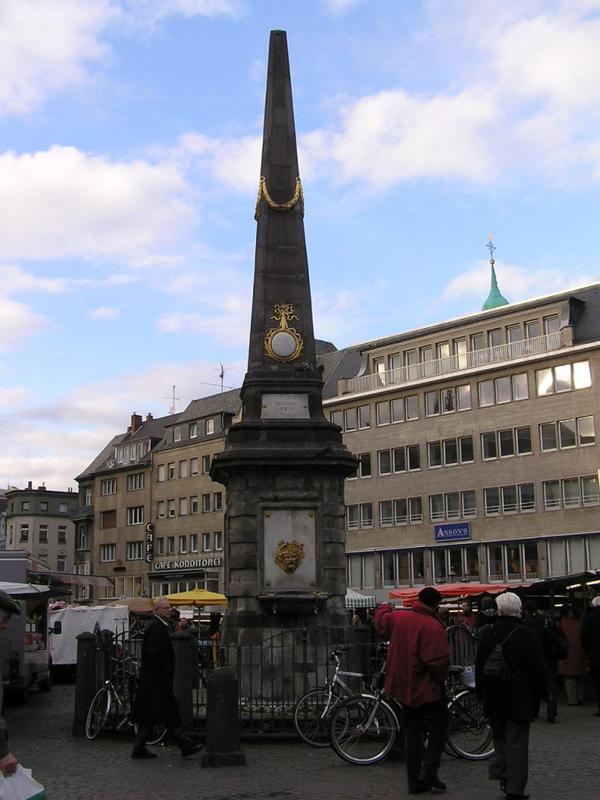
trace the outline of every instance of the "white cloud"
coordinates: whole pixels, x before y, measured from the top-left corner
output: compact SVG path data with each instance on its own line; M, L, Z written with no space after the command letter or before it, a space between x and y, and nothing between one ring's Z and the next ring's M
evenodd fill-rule
M49 323L44 317L36 313L28 306L0 293L0 351L9 349L20 344L25 339L47 327Z
M244 192L256 191L258 186L262 139L260 135L235 138L211 138L195 132L190 132L180 136L174 156L193 160L207 171L213 179L235 190Z
M189 312L174 312L165 314L158 319L156 325L159 332L169 334L198 333L207 334L219 341L236 346L242 346L248 342L248 333L250 326L250 315L251 309L247 296L239 294L224 294L219 298L214 300L205 313Z
M66 279L60 278L42 278L26 272L22 268L17 265L7 264L0 264L0 286L3 292L12 294L20 292L27 292L34 291L43 292L51 294L60 294L67 290L67 283Z
M169 244L191 224L194 214L187 196L188 187L180 171L172 164L153 164L143 161L113 161L106 157L87 154L73 147L52 146L49 150L20 155L10 151L0 155L0 235L4 255L9 258L110 257L143 261L163 246Z
M117 308L109 306L101 306L93 309L89 310L87 316L91 319L111 319L119 316L120 312Z
M498 285L504 296L512 303L561 291L594 282L593 276L582 269L532 268L507 265L497 262L496 267ZM483 302L488 294L490 286L490 267L488 262L479 262L470 269L457 276L448 283L443 292L443 298L452 301L464 298L476 298Z
M343 13L358 5L363 0L324 0L324 4L327 9L334 13Z
M47 94L85 82L88 64L106 59L107 49L100 39L102 33L118 16L118 8L109 0L1 0L0 9L0 114L12 113L21 114L34 110L45 98Z
M226 16L237 17L246 9L246 0L124 0L124 7L138 19L142 19L153 23L170 16L182 16L186 18L190 18L198 16L207 17Z

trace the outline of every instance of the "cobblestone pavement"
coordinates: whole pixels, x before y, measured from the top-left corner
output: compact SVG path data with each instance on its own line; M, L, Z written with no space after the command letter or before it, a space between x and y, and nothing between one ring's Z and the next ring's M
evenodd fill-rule
M403 763L388 762L368 767L353 767L343 762L330 750L316 750L301 744L244 744L247 766L234 768L202 769L197 755L182 759L175 747L159 747L157 760L133 762L129 757L131 740L105 738L93 742L71 736L73 686L55 686L50 694L32 694L28 706L12 706L5 711L14 752L46 787L49 800L333 800L337 798L392 800L408 797ZM560 706L558 722L553 726L541 721L532 725L529 790L533 800L600 800L600 718L592 716L593 706L572 707ZM447 800L502 800L497 783L488 781L486 764L462 761L445 757L439 774L448 784Z

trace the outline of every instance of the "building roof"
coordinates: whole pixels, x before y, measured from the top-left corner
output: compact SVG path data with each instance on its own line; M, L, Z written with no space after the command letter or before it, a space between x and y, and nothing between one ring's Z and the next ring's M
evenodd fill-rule
M240 389L236 388L225 392L201 398L191 401L187 407L172 424L187 422L192 421L220 413L229 413L234 415L238 413L241 405L240 394Z

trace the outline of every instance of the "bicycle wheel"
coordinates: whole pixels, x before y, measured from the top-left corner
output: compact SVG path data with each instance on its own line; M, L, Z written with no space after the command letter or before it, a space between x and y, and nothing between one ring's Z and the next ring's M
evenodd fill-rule
M470 760L483 760L489 758L494 752L491 724L484 714L482 705L476 697L474 691L466 689L454 697L449 704L448 709L449 715L448 744L460 757Z
M398 729L398 720L393 710L386 702L377 696L357 696L339 704L333 710L330 717L330 732L332 745L336 753L350 764L357 765L367 765L376 763L384 758L394 745Z
M151 733L146 741L146 745L156 745L160 743L164 738L167 732L167 728L162 725L155 725L153 728Z
M112 702L111 691L108 686L103 686L98 691L91 702L86 719L86 735L88 739L94 739L101 731L105 726L110 715Z
M299 735L308 744L315 747L326 747L330 746L329 725L329 719L331 710L336 702L335 698L330 698L330 692L324 689L317 689L307 693L299 699L294 710L294 724Z

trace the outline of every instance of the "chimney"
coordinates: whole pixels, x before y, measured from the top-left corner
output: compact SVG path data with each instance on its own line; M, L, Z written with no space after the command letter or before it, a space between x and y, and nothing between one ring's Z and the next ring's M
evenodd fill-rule
M153 420L153 416L152 413L148 412L146 416L146 422Z
M28 481L27 490L32 490L32 481Z
M142 417L135 412L133 412L131 416L131 420L130 431L132 435L141 427L142 423Z

